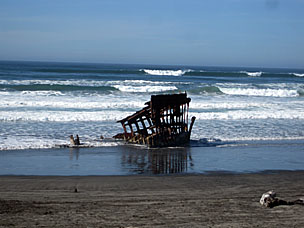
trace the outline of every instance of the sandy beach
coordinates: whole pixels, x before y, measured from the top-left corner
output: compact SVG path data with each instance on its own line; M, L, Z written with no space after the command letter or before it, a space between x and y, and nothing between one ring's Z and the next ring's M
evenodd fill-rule
M71 228L199 228L203 227L228 228L273 228L304 228L304 47L303 42L304 0L285 1L281 0L239 1L234 0L216 1L133 1L115 0L39 1L35 0L19 1L2 0L0 4L0 228Z
M262 194L269 190L276 191L280 199L289 200L294 200L304 196L303 182L304 172L300 171L291 172L281 171L281 172L245 174L211 173L204 175L144 176L89 176L85 177L73 176L60 177L56 176L0 176L0 227L288 227L304 227L304 207L299 205L287 206L279 206L271 209L260 206L259 201Z

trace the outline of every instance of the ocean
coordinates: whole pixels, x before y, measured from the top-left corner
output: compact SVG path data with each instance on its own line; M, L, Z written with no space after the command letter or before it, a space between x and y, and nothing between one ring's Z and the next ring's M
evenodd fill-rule
M229 67L185 66L104 64L0 61L0 153L6 151L27 151L31 149L58 149L69 143L69 136L78 134L82 143L91 147L121 147L124 142L113 140L112 136L124 131L117 121L141 109L153 94L161 94L186 92L191 99L189 117L196 116L196 121L192 131L190 147L194 148L215 147L228 147L262 145L281 145L282 143L304 145L304 69L276 69ZM101 142L100 135L107 138Z

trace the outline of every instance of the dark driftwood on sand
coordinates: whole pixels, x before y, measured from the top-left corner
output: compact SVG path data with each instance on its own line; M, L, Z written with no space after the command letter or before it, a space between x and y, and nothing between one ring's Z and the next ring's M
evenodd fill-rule
M301 198L296 200L288 201L280 199L276 197L276 193L273 191L269 191L265 193L264 193L261 198L260 200L260 204L267 207L272 208L277 206L286 205L293 205L297 204L300 205L304 205L304 199Z

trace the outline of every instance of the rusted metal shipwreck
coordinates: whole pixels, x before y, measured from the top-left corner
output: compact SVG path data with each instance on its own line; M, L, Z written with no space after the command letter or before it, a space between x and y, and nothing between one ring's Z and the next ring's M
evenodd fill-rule
M140 144L144 144L150 147L163 147L183 145L189 143L191 131L196 117L192 117L190 127L188 127L188 120L189 104L191 99L187 97L187 93L182 93L178 94L152 95L151 100L145 103L146 107L130 116L116 122L121 123L125 133L119 135L126 141L130 143Z

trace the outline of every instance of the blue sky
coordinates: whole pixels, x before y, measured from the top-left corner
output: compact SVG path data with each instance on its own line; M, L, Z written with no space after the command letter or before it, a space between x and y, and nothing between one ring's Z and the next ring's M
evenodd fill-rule
M97 62L104 63L128 63L190 65L283 67L304 68L304 0L156 0L150 1L138 0L0 0L0 60L19 60Z

